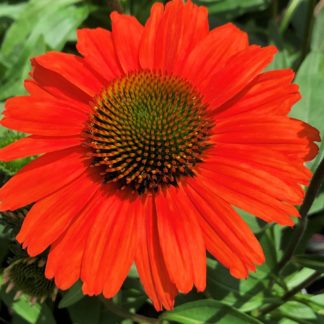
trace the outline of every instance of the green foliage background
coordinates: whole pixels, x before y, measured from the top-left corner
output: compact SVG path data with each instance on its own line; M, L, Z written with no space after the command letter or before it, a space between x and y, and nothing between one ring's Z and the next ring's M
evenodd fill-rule
M112 301L106 301L99 297L91 298L83 296L79 282L66 292L60 292L55 302L48 300L44 303L30 304L25 295L14 301L14 292L6 293L4 285L0 291L0 322L20 324L27 323L49 324L54 323L100 324L141 322L146 323L279 323L324 323L324 288L322 276L324 272L324 248L317 254L308 254L312 235L324 230L324 186L322 185L307 215L307 219L292 229L264 223L242 212L243 216L260 239L267 258L266 262L246 280L239 281L231 277L226 270L210 257L208 261L208 282L206 291L200 294L193 292L187 295L180 295L176 301L176 308L171 312L156 313L144 294L135 269L131 271L120 293ZM263 45L275 44L280 50L269 69L292 67L297 72L295 82L299 84L303 98L294 108L291 115L310 123L324 133L324 1L306 0L197 0L196 3L207 6L210 14L210 24L213 28L230 20L249 33L251 42ZM50 50L62 50L75 53L76 29L80 27L110 27L109 12L114 9L133 14L143 23L147 19L152 1L142 0L0 0L0 112L7 97L24 94L23 82L30 69L30 58ZM9 163L0 163L1 181L11 176L30 160L23 159ZM7 266L10 238L0 226L0 261L2 269ZM0 128L0 148L24 135ZM319 156L308 165L315 171L324 155L324 143L321 143ZM314 289L305 289L311 282L316 282Z

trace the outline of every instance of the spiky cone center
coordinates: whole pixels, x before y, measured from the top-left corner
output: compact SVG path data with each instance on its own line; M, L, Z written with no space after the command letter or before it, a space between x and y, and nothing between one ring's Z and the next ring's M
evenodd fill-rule
M201 96L187 81L175 76L170 76L157 72L142 71L129 74L110 83L94 101L92 114L86 131L87 141L92 157L94 166L101 168L101 174L106 182L115 182L120 189L128 189L139 194L158 191L163 186L176 185L180 177L195 175L195 165L202 161L202 153L209 145L208 141L210 129L212 124Z
M16 295L19 296L23 293L29 296L30 300L34 302L38 300L42 302L49 297L53 299L58 291L55 286L53 280L48 280L45 276L45 260L41 258L33 258L25 257L27 258L22 258L15 261L8 267L4 271L4 281L7 285L6 291L8 292L12 289L16 289Z

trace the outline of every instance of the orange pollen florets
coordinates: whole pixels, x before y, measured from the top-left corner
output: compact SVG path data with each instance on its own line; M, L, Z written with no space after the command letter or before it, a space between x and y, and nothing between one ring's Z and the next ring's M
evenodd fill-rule
M209 131L212 125L200 95L188 82L175 76L167 76L157 72L142 71L132 73L111 82L95 100L91 117L86 133L94 165L102 168L101 172L106 182L116 182L121 189L128 188L141 194L147 192L156 192L161 186L170 185L177 185L177 179L182 176L194 176L194 166L201 161L202 153L208 146Z

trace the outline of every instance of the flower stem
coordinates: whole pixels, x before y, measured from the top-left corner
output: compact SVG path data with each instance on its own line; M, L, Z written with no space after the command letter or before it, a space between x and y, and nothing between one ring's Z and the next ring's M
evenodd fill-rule
M106 298L101 298L101 300L105 306L107 310L113 313L122 318L129 319L136 323L147 324L159 324L160 320L156 318L147 317L145 316L132 313L115 304L109 300L104 299Z
M300 57L294 64L293 68L296 72L309 52L311 48L311 41L314 22L314 12L316 5L316 0L309 0L308 3L307 13L305 25L303 38L303 42L301 46L301 53Z
M275 304L271 304L265 307L259 311L258 316L263 316L271 312L279 307L285 303L289 300L295 295L303 289L308 287L309 286L314 282L321 277L322 273L320 272L315 272L310 276L298 285L290 290L286 294L281 297L281 302Z
M289 241L287 249L284 254L281 260L278 264L276 268L278 273L282 272L285 267L288 263L294 254L298 247L304 235L308 222L308 213L324 180L324 160L323 158L314 174L310 184L303 203L300 208L300 212L301 218L296 231L293 236L291 240Z
M302 53L301 62L304 59L310 50L311 43L311 39L313 27L314 19L314 11L316 3L316 1L314 0L309 0L308 4L308 8L306 24L305 32L304 36L304 40L302 49Z
M283 34L286 30L297 8L300 3L300 0L291 0L283 15L283 16L279 29L280 33Z

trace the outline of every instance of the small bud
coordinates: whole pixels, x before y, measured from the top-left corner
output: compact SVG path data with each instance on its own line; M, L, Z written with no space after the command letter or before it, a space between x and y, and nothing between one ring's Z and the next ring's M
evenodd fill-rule
M26 257L22 258L19 258L6 268L3 273L4 283L7 284L6 293L8 293L14 289L16 290L14 300L19 299L22 294L26 294L30 302L34 305L37 301L44 302L48 298L55 299L57 294L57 290L54 284L53 280L48 280L45 276L45 260L41 257Z

